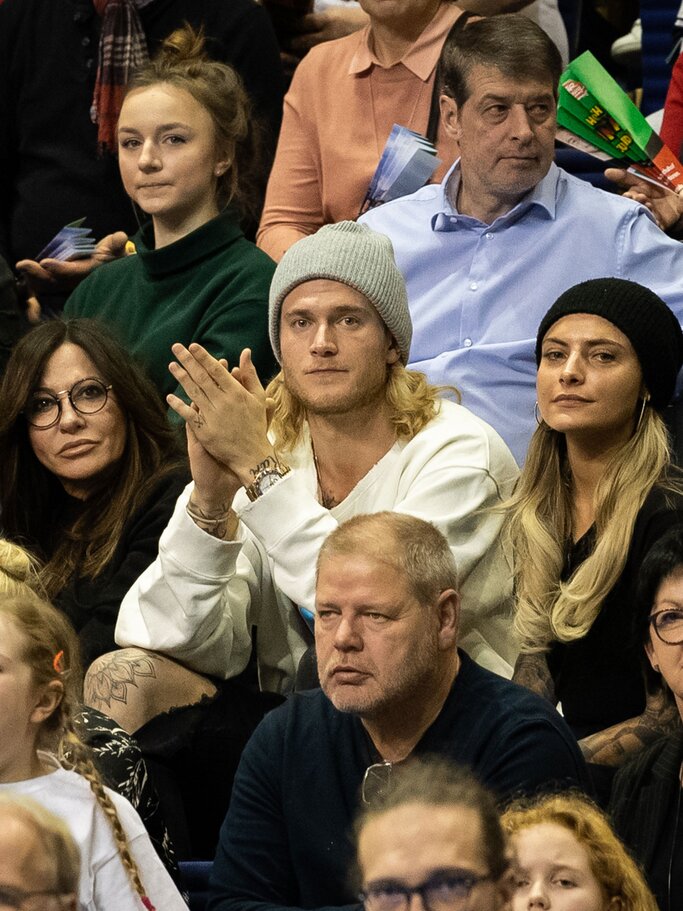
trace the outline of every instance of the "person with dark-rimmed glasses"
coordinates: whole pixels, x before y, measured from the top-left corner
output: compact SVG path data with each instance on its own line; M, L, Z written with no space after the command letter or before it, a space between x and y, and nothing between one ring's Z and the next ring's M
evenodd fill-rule
M467 770L432 757L408 764L396 777L385 793L363 809L356 822L358 872L362 886L359 896L366 911L411 911L414 896L419 896L423 911L497 911L505 905L512 891L511 866L494 798Z
M636 754L631 762L622 768L615 777L609 807L615 828L643 868L661 911L675 911L683 905L683 732L680 721L683 716L683 524L668 531L653 547L642 564L635 603L641 608L636 621L635 635L643 642L647 659L647 681L651 690L662 681L678 711L676 720L668 732L646 749Z
M15 345L0 390L0 531L2 536L29 549L41 562L40 580L46 593L68 616L79 634L84 665L114 648L114 628L121 599L134 579L157 556L158 540L187 477L184 460L154 387L131 357L113 338L109 329L91 320L52 321L36 326Z
M359 807L373 807L390 795L410 762L433 755L466 766L501 802L517 794L588 785L582 753L561 717L546 700L477 665L458 645L460 602L457 568L446 538L429 522L397 511L355 516L339 526L324 541L317 561L315 643L321 689L295 693L265 717L243 751L213 867L211 911L246 911L258 904L260 911L277 911L348 906L358 899L347 878L354 854L349 835ZM493 875L491 867L452 858L401 886L422 886L428 902L437 892L473 896L490 888L477 877ZM433 872L448 867L447 882L425 884ZM405 889L394 909L374 907L367 911L402 911ZM415 833L410 840L416 856L421 842ZM458 907L434 907L431 911L458 911Z

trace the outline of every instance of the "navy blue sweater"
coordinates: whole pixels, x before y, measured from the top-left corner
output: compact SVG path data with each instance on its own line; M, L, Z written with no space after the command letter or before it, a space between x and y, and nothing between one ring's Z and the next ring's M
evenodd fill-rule
M360 787L367 766L378 760L359 717L336 710L320 689L294 695L262 721L245 749L235 781L230 808L224 823L214 866L209 911L274 911L283 907L318 908L356 903L349 875L354 855L350 833L359 804ZM504 801L516 794L587 784L585 765L575 740L557 711L542 698L478 666L461 651L461 667L441 712L417 745L413 754L441 754L469 768Z

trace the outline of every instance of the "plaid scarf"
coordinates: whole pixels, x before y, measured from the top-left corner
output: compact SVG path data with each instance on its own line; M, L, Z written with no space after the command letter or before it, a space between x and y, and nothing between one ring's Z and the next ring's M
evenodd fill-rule
M92 122L98 124L98 146L100 153L116 151L116 128L126 85L133 71L148 62L149 58L145 35L137 11L154 0L93 0L93 4L102 21L98 58L98 69L90 114Z

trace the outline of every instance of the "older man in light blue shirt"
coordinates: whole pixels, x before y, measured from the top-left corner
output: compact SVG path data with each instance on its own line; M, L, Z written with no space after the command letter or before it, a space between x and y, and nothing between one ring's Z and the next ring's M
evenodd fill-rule
M639 204L601 191L561 170L552 163L555 127L555 88L560 65L554 46L535 25L519 17L493 17L473 23L449 38L442 57L445 88L441 100L441 125L460 142L461 156L440 185L433 185L367 213L361 220L390 237L407 284L414 331L410 367L426 372L432 382L455 384L462 392L463 404L495 427L521 464L534 426L535 378L534 342L539 322L552 303L567 288L590 277L613 276L627 278L651 288L664 299L679 317L683 318L683 245L666 237Z

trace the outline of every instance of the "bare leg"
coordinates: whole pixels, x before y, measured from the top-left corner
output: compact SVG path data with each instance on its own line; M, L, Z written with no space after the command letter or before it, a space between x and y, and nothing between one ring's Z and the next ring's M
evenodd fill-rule
M173 708L195 704L205 696L213 696L217 691L215 686L210 680L162 655L136 648L126 648L103 655L94 661L87 670L84 688L84 701L86 705L99 710L113 719L128 733L133 734L154 717Z

